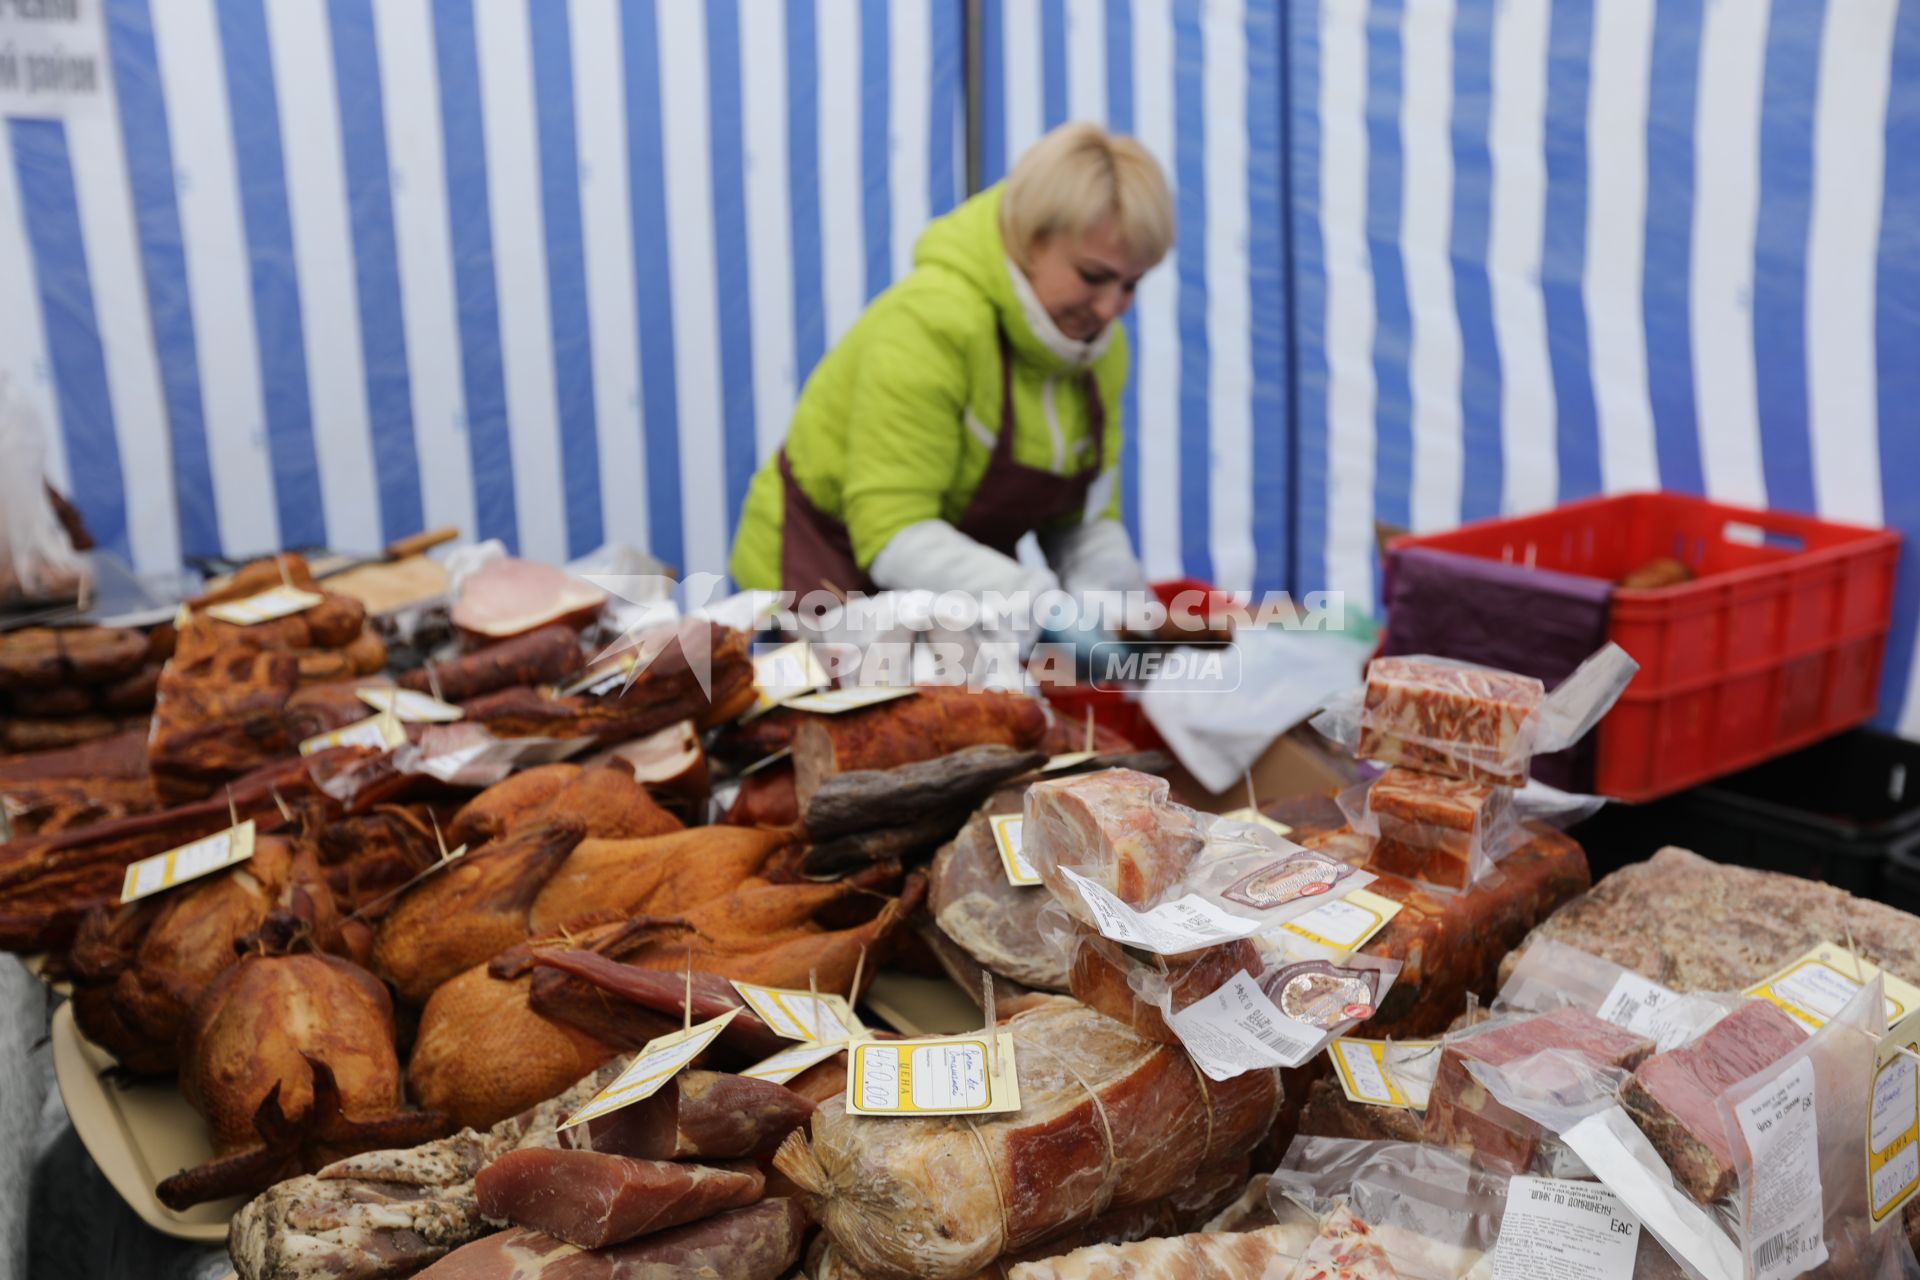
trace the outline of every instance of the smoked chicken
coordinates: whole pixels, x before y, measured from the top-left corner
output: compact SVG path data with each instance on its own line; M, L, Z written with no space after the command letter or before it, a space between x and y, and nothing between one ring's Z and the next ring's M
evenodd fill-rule
M215 1155L208 1163L165 1179L157 1190L161 1201L176 1209L238 1193L259 1191L274 1182L358 1152L418 1143L448 1131L444 1116L404 1110L391 1004L384 986L363 969L337 957L304 954L283 956L249 955L217 978L200 1000L182 1043L181 1089L190 1103L207 1119Z
M535 936L553 933L563 926L587 921L597 923L639 915L671 915L686 911L733 891L749 878L764 875L770 861L788 842L780 834L734 827L713 826L630 840L587 839L576 847L534 900L529 916L529 931Z
M437 987L467 969L528 938L528 910L544 885L585 834L585 823L577 817L547 816L523 824L406 891L381 924L374 947L375 970L392 982L402 999L415 1006L424 1005Z
M564 788L580 776L581 767L568 763L554 763L523 770L487 788L461 808L447 827L446 836L451 845L466 845L472 850L503 833L521 819L545 807Z
M541 766L513 775L480 793L457 813L449 828L448 839L471 849L500 836L522 822L549 815L575 816L585 823L588 838L627 839L680 830L683 824L654 801L650 793L624 769L585 769L567 762Z

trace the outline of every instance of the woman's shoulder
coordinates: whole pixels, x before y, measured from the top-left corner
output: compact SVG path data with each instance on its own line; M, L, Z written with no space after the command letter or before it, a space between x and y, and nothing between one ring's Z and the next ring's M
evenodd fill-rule
M996 312L993 301L960 274L936 264L920 264L874 299L862 321L892 332L897 325L960 349L976 343L995 348Z

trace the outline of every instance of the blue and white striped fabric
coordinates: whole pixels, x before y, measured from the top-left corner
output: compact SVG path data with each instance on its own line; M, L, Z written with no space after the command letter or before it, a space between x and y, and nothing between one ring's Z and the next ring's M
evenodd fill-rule
M312 543L364 549L425 526L448 524L554 562L611 540L631 541L684 568L719 571L751 472L782 437L798 384L868 299L905 270L923 224L963 195L963 0L106 0L115 105L69 123L11 119L0 132L0 363L54 429L53 478L74 492L98 537L145 568L173 567L183 553L248 552Z
M1902 530L1907 540L1881 706L1883 723L1920 734L1920 0L1296 0L1289 13L1299 469L1295 588L1334 586L1371 600L1375 519L1425 530L1600 492L1660 487Z
M1143 281L1127 325L1135 361L1127 390L1122 488L1126 517L1151 578L1192 576L1230 587L1283 588L1289 579L1291 471L1287 408L1287 302L1282 135L1284 112L1282 0L984 0L982 176L994 182L1041 133L1068 119L1093 120L1137 137L1155 154L1175 191L1179 238L1174 253Z

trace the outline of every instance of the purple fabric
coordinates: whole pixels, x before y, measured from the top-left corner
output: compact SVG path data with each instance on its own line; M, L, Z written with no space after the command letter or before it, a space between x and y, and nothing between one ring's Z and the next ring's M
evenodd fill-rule
M1550 690L1607 641L1612 583L1602 579L1536 569L1421 547L1407 547L1388 552L1384 596L1387 619L1384 655L1425 654L1473 662L1539 678ZM1534 760L1533 776L1550 785L1582 793L1592 790L1596 740L1591 736L1568 750Z

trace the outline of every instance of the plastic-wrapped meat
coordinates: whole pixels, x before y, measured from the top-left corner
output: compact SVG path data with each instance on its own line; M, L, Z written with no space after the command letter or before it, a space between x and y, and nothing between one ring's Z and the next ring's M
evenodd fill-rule
M1069 984L1072 996L1105 1015L1123 1023L1148 1040L1172 1045L1181 1043L1159 1006L1140 996L1136 979L1167 988L1172 1012L1178 1012L1216 992L1242 970L1257 977L1263 969L1260 953L1251 941L1243 939L1174 956L1147 955L1137 959L1121 945L1081 926L1073 942Z
M1061 992L1068 988L1068 973L1065 958L1039 933L1038 916L1051 900L1050 894L1031 886L1015 886L1008 881L993 836L990 817L996 813L1020 813L1021 795L1002 792L973 816L959 834L936 854L930 878L929 903L939 929L978 963L996 974L1032 988Z
M688 1277L723 1277L727 1280L780 1280L797 1262L807 1224L804 1214L794 1200L775 1198L605 1249L585 1251L541 1232L521 1228L500 1232L469 1244L418 1274L417 1280L684 1280Z
M1530 754L1528 720L1545 695L1539 679L1423 657L1382 657L1369 664L1357 752L1358 757L1488 783L1519 785L1524 782Z
M1154 906L1160 896L1179 883L1206 840L1192 810L1171 801L1168 780L1130 770L1116 769L1037 783L1027 790L1023 828L1023 851L1059 902L1086 926L1099 923L1074 886L1059 873L1063 866L1099 885L1132 907Z
M1770 1066L1804 1041L1807 1033L1789 1016L1766 1001L1748 1000L1691 1044L1654 1056L1641 1065L1622 1090L1621 1102L1674 1173L1677 1182L1704 1205L1728 1193L1735 1179L1731 1149L1714 1100L1728 1087Z
M1285 1225L1244 1232L1210 1232L1112 1245L1093 1245L1059 1257L1016 1265L1008 1273L1010 1280L1291 1280L1314 1238L1312 1230L1300 1225Z
M925 686L913 697L897 699L867 709L831 716L810 715L794 724L792 744L797 796L801 812L823 780L837 773L860 770L879 770L937 758L974 745L1000 745L1028 751L1036 747L1046 732L1045 714L1038 700L1021 694L994 691L974 692L961 687Z
M727 1159L770 1156L788 1134L805 1122L815 1109L811 1101L780 1085L727 1073L693 1070L682 1072L651 1097L559 1133L560 1146L649 1160L694 1158Z
M849 1116L838 1097L824 1102L814 1116L810 1138L796 1132L775 1157L775 1168L792 1180L847 1262L871 1276L959 1280L1001 1257L1117 1208L1154 1201L1188 1184L1195 1171L1248 1152L1270 1127L1279 1103L1278 1072L1255 1071L1221 1084L1209 1083L1183 1051L1146 1042L1122 1026L1070 1000L1052 999L1014 1016L1004 1025L1015 1041L1022 1110L1005 1115L875 1121Z
M1476 1160L1509 1173L1524 1173L1530 1165L1542 1132L1536 1124L1496 1102L1468 1070L1470 1060L1500 1067L1548 1050L1575 1052L1597 1066L1634 1069L1652 1052L1653 1042L1602 1020L1578 1006L1567 1006L1547 1014L1488 1027L1448 1043L1442 1051L1427 1109L1425 1137L1430 1142L1473 1148Z
M1369 868L1459 890L1482 876L1489 865L1504 854L1511 832L1511 792L1506 788L1394 767L1377 780L1366 793L1366 805L1379 834Z
M646 1160L579 1150L523 1149L503 1154L480 1172L475 1184L479 1204L485 1216L546 1232L582 1249L598 1249L756 1202L764 1191L764 1173L751 1161L715 1166Z

